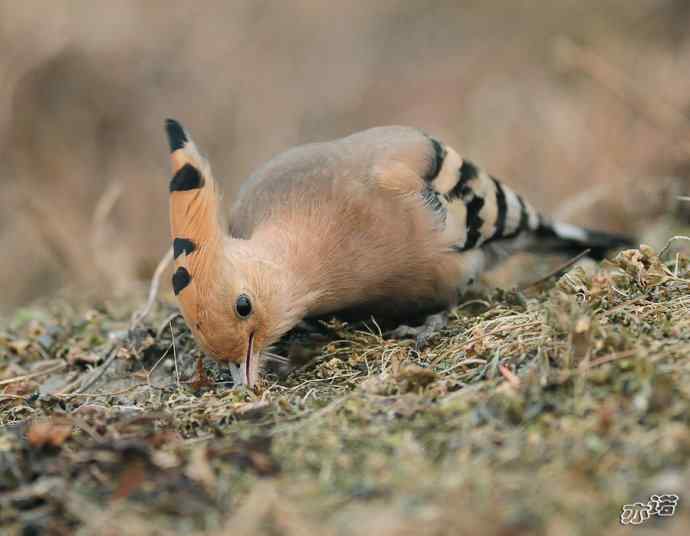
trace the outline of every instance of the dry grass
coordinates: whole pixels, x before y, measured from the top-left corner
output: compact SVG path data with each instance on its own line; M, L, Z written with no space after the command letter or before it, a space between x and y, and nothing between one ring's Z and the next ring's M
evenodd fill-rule
M649 247L625 252L590 273L576 267L553 284L546 282L523 291L499 291L473 299L457 310L449 327L426 349L417 352L411 342L382 339L375 322L351 327L334 321L317 334L294 332L277 349L302 363L291 370L279 367L268 372L260 393L230 389L230 376L207 362L211 385L201 385L194 366L198 352L182 320L160 303L141 327L126 332L132 307L115 301L86 312L56 301L18 312L2 337L0 360L0 522L11 533L43 529L56 534L151 534L155 533L322 534L593 534L605 529L616 534L621 506L659 492L678 492L682 505L676 517L648 523L648 527L683 533L690 525L684 499L690 496L688 409L690 405L690 261L687 255L669 250L662 261Z

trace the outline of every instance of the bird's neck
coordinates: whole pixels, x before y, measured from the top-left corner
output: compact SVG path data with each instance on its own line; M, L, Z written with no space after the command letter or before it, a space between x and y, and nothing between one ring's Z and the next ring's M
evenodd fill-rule
M296 236L287 229L273 228L269 231L257 233L246 243L261 261L259 269L264 271L263 282L266 295L270 297L275 316L281 318L275 330L286 332L301 320L318 309L319 304L327 289L323 289L321 270L324 261L319 262L313 250L313 242Z

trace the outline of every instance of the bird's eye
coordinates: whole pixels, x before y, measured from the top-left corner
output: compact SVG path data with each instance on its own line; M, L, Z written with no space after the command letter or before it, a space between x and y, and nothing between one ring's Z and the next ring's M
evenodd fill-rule
M235 308L237 315L241 318L245 318L249 317L252 311L252 305L250 300L248 296L242 293L237 299L235 304Z

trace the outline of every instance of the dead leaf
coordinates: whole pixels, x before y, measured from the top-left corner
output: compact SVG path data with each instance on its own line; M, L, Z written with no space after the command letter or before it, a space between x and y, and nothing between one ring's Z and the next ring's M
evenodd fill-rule
M112 500L115 501L126 498L139 487L144 482L146 475L146 465L143 460L136 459L129 463L120 476L117 487L112 496Z
M53 421L38 421L32 423L27 433L27 439L30 445L39 448L45 446L60 447L67 438L71 435L72 427L70 424Z
M213 383L206 373L205 371L203 357L199 356L196 362L196 375L192 381L191 385L194 390L198 390L204 387L208 387L213 385Z
M12 395L16 395L20 396L27 395L35 391L38 387L38 383L32 380L25 380L12 383L6 386L3 391L4 394Z

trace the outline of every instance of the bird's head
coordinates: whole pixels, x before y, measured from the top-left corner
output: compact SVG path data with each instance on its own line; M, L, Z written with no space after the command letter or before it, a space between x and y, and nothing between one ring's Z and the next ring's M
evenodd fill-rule
M198 276L195 304L187 308L181 300L184 314L200 346L212 357L229 368L236 385L243 384L254 388L259 378L261 369L268 355L276 357L267 350L301 319L305 311L306 301L304 296L295 296L286 278L284 269L267 258L249 241L228 238L225 242L224 252L212 277Z
M184 317L201 348L212 357L229 367L236 384L256 385L267 348L300 320L305 311L306 295L296 292L270 245L228 236L221 221L218 189L206 159L202 157L186 131L175 120L168 120L166 125L171 151L173 175L170 185L170 217L175 267L172 283Z

